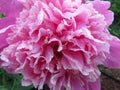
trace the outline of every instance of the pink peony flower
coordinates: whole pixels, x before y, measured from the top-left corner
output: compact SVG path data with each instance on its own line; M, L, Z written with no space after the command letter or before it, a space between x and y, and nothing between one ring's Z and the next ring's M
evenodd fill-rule
M9 44L7 42L6 40L8 33L12 32L11 31L9 28L15 23L16 19L16 17L20 14L18 13L22 10L23 6L18 0L0 0L0 13L2 13L6 16L4 18L0 18L0 51Z
M33 84L37 88L42 90L43 85L46 84L50 87L51 90L100 90L100 72L97 66L100 64L102 64L111 68L120 68L120 59L118 58L120 55L119 49L120 45L120 40L117 38L111 35L107 29L113 20L113 12L109 11L110 3L111 2L98 0L84 2L81 0L26 0L24 3L25 8L23 10L20 14L16 21L16 24L11 27L12 32L7 39L9 46L3 49L1 53L1 58L2 64L0 65L9 72L14 73L20 73L24 76L22 81L22 85L27 86Z

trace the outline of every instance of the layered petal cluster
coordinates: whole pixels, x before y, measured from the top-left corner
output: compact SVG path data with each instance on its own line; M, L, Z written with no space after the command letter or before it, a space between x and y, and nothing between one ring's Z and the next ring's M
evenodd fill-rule
M99 82L100 73L99 69L96 67L100 64L102 64L112 68L120 68L120 59L118 58L120 54L119 50L120 44L120 40L109 33L107 29L113 20L113 12L109 11L110 3L111 2L98 0L84 2L81 0L26 0L24 3L25 8L23 10L20 14L16 21L16 24L11 28L12 32L7 39L9 46L5 48L1 53L1 58L2 62L1 66L9 72L14 73L20 73L24 76L22 82L23 85L26 86L32 84L37 88L42 89L43 85L46 84L50 87L51 90L100 90L100 80Z

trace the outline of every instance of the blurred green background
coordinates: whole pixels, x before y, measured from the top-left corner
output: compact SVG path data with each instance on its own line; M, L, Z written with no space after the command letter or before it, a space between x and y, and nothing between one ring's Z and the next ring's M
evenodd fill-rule
M114 11L115 16L114 17L114 21L112 25L110 26L109 30L111 33L112 34L120 38L120 0L110 0L111 2L111 8L109 8L113 11Z
M6 73L7 72L2 69L0 69L0 90L35 90L33 86L32 85L28 87L22 87L21 84L21 80L22 76L20 75L14 75ZM111 8L110 8L113 12L114 10L115 16L114 15L115 18L113 24L111 25L109 29L110 33L120 38L120 0L110 0L111 2ZM2 14L0 14L0 18L4 17L4 15Z

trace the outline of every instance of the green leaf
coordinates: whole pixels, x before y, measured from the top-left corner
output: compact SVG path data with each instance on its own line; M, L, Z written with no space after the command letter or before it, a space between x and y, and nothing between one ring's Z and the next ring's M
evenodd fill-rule
M2 13L0 13L0 18L4 18L6 16Z
M30 90L34 88L33 85L31 85L27 87L21 86L21 79L24 77L20 74L10 74L5 71L6 70L0 69L0 90Z

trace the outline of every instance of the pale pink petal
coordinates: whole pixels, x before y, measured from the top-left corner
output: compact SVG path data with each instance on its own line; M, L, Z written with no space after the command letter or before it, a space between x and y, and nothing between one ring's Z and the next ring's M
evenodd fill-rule
M111 25L113 21L114 18L112 18L114 15L114 13L107 9L111 8L110 7L110 2L108 1L94 0L93 3L94 8L97 10L99 10L97 11L105 16L105 19L109 26L110 25Z

